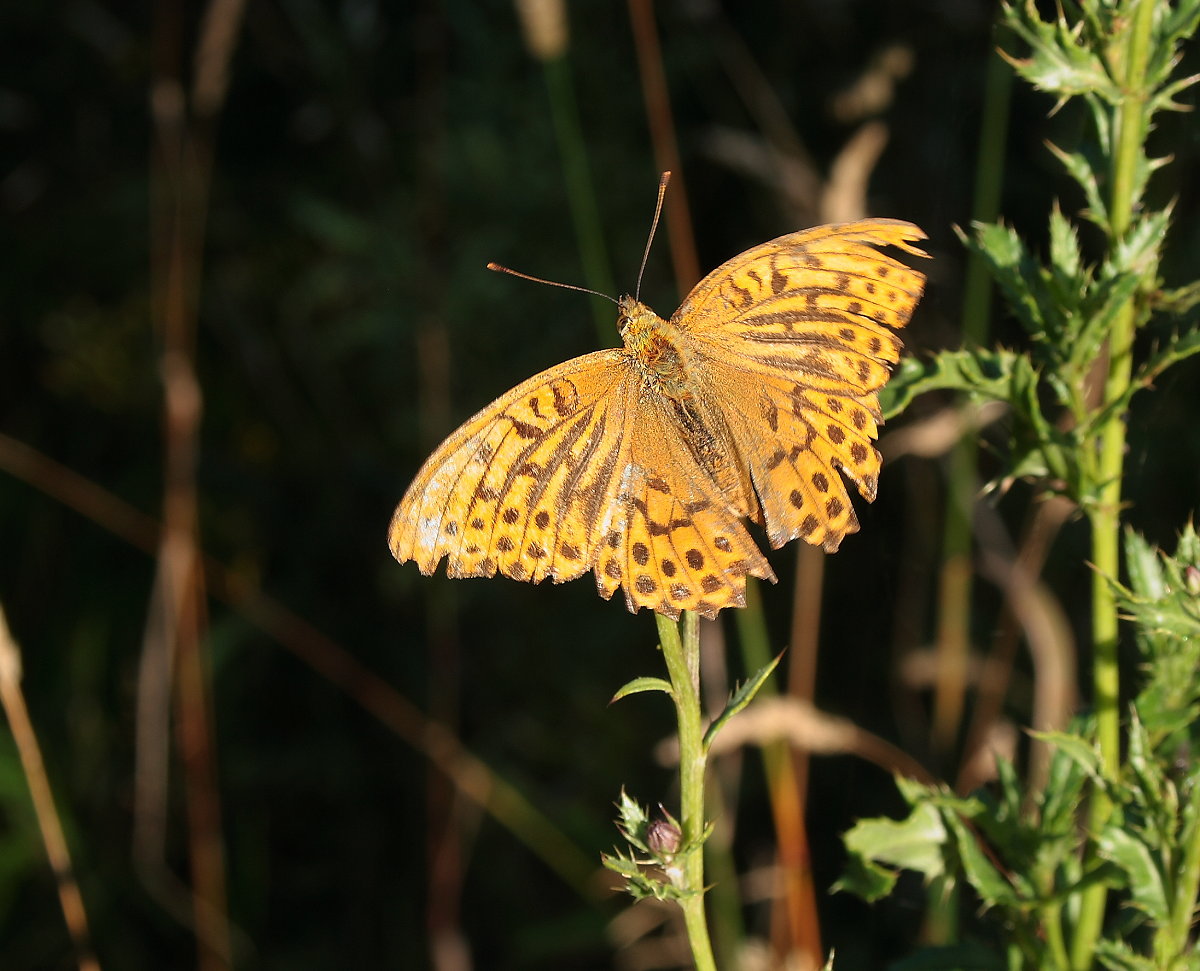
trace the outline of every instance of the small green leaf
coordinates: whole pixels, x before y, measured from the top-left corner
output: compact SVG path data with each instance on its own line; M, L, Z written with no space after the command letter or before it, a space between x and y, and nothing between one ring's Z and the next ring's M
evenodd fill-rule
M1160 291L1154 298L1155 309L1177 316L1187 313L1200 303L1200 279L1177 288Z
M1131 528L1125 528L1125 564L1128 572L1133 593L1140 598L1150 600L1163 598L1169 594L1157 548L1153 546Z
M1024 78L1035 87L1062 98L1087 93L1099 95L1112 104L1118 103L1122 95L1121 89L1108 74L1098 46L1079 24L1070 24L1059 5L1057 18L1044 22L1033 3L1004 5L1004 19L1008 26L1028 44L1031 50L1029 58L1019 59L1005 53L1005 57Z
M1056 201L1051 210L1049 225L1050 233L1050 248L1049 252L1051 268L1064 287L1078 282L1083 273L1082 260L1077 232L1074 226L1066 219Z
M1174 336L1160 349L1150 356L1139 369L1134 380L1134 392L1150 385L1157 377L1171 366L1200 352L1200 328ZM1128 397L1132 396L1132 390L1128 396L1121 398L1121 410L1128 408Z
M1112 825L1105 828L1097 841L1097 851L1104 858L1115 864L1123 874L1134 905L1157 923L1163 924L1170 918L1170 911L1166 890L1162 876L1148 847L1140 840L1121 826Z
M783 655L781 653L756 673L746 682L735 690L722 713L711 723L703 738L703 746L706 752L718 731L735 715L746 707L776 668Z
M1047 832L1062 833L1075 833L1075 816L1079 804L1083 797L1083 789L1089 774L1078 761L1065 753L1062 747L1055 746L1051 754L1046 783L1041 796L1041 807L1042 824ZM1092 731L1091 727L1082 723L1082 719L1076 719L1076 738Z
M846 892L854 894L868 902L874 902L890 894L898 878L898 871L881 866L864 857L851 853L848 858L842 875L830 888L830 892Z
M1200 75L1191 75L1166 85L1156 92L1150 103L1150 110L1154 112L1165 110L1174 111L1187 111L1191 109L1188 105L1175 101L1176 95L1200 82Z
M964 392L976 398L1003 401L1010 400L1013 371L1023 367L1032 367L1027 358L1005 349L994 350L976 349L968 351L943 351L932 357L923 359L905 358L881 393L881 405L885 418L890 419L902 412L916 396L936 390L951 390Z
M1110 258L1115 273L1130 273L1145 283L1153 283L1157 273L1163 242L1169 230L1172 208L1168 206L1161 210L1140 213L1130 228L1114 246Z
M617 851L614 855L602 854L602 863L604 867L620 875L624 881L623 889L636 900L649 899L668 900L679 901L687 897L694 896L696 892L683 890L667 879L660 877L658 871L644 868L638 861Z
M879 818L860 820L843 836L846 847L850 855L896 867L913 870L922 874L927 882L945 873L945 848L949 837L938 809L929 802L922 802L915 807L910 815L902 820Z
M619 815L617 826L630 842L645 852L649 852L644 843L642 836L650 821L650 817L646 810L622 788L617 806Z
M985 850L981 837L965 824L960 817L952 813L945 813L945 821L954 836L960 860L967 880L979 896L985 906L1020 906L1023 902L1019 894L999 870Z
M1107 232L1109 223L1109 214L1099 180L1092 163L1084 154L1077 152L1067 152L1048 142L1045 146L1059 161L1083 191L1087 206L1083 214L1092 222Z
M1095 955L1100 963L1111 971L1161 971L1160 967L1155 961L1137 954L1126 940L1119 938L1102 938L1096 942Z
M960 232L960 238L967 247L982 258L1005 297L1011 311L1033 337L1057 330L1058 305L1046 295L1041 269L1013 228L1000 223L976 223L972 225L975 234L969 237Z
M659 691L673 697L673 689L670 683L664 679L655 677L639 677L628 682L617 691L610 700L610 705L628 696L642 692Z
M1103 784L1103 764L1101 755L1096 745L1091 741L1073 733L1057 731L1038 731L1030 730L1030 735L1053 746L1083 769L1095 782Z
M1089 372L1105 340L1109 337L1114 321L1144 282L1141 277L1131 272L1127 272L1090 284L1078 314L1078 325L1069 336L1070 344L1067 355L1071 367L1072 380L1079 380Z

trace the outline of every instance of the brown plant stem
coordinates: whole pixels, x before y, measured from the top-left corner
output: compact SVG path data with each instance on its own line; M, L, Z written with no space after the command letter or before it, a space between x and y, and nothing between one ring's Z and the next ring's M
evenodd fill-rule
M28 786L49 862L55 876L61 908L74 946L80 971L100 971L100 964L92 950L86 911L72 865L68 848L45 769L37 736L32 724L21 687L21 664L20 651L11 634L2 608L0 608L0 701L6 714Z
M231 932L227 912L223 841L209 679L203 644L205 594L198 538L198 499L195 481L202 396L194 365L196 323L216 121L228 89L229 67L242 19L244 0L212 0L205 9L195 53L190 115L182 75L183 5L177 1L154 6L154 63L150 95L153 140L151 156L152 311L160 347L160 367L164 388L164 464L163 527L143 652L139 690L138 776L134 852L152 890L167 882L163 860L167 795L167 753L162 742L169 706L167 684L175 672L177 742L183 771L193 902L191 921L196 933L201 971L222 971L232 966Z
M446 85L448 30L441 0L422 0L415 12L414 28L416 137L412 139L416 165L416 226L419 244L420 278L424 283L416 336L418 399L422 437L429 447L441 440L451 425L451 345L445 324L447 248L445 170ZM427 809L426 856L427 878L426 926L429 943L429 964L436 971L457 971L471 966L469 943L461 925L462 896L466 866L463 830L478 810L463 799L441 769L431 762L427 767L426 800ZM458 618L454 593L445 589L425 601L429 717L456 732L460 713L461 661Z
M783 884L782 904L786 911L781 914L778 907L773 915L772 937L777 959L786 960L788 955L798 956L803 965L815 968L821 966L824 958L807 835L806 814L810 759L807 749L794 748L778 761L781 775L771 784L772 810L778 836L778 863ZM803 703L814 704L825 562L825 552L802 543L798 550L794 588L788 671L787 696Z
M666 200L666 218L675 278L680 294L688 292L701 276L675 130L652 0L627 0L650 133L659 170L672 172L675 185Z

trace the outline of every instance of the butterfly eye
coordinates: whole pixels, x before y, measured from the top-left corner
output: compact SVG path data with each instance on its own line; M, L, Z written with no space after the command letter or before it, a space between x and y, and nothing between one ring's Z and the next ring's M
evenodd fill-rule
M626 296L622 296L618 302L618 309L617 326L620 336L625 337L627 331L630 327L633 321L637 305L631 297Z

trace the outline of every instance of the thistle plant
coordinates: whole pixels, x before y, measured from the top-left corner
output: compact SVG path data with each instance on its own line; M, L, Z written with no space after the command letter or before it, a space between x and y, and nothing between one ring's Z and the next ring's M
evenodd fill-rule
M1044 790L1031 792L1008 763L998 765L998 793L960 798L941 788L900 784L913 813L903 822L863 821L846 836L852 865L841 885L873 899L889 892L899 868L915 869L945 892L967 883L1006 933L1006 953L995 967L1078 968L1194 968L1200 955L1190 937L1200 855L1200 769L1190 753L1198 739L1194 723L1200 682L1195 655L1196 536L1188 527L1173 558L1155 553L1132 532L1124 540L1128 588L1120 583L1123 467L1130 400L1174 364L1200 351L1195 315L1197 284L1166 290L1158 273L1170 231L1171 205L1154 208L1146 198L1152 175L1171 160L1153 157L1146 146L1158 114L1187 109L1178 99L1198 78L1176 76L1181 44L1195 33L1200 17L1198 0L1086 0L1062 4L1046 19L1032 2L1003 7L1002 20L1022 49L1002 52L1020 77L1055 99L1054 110L1078 102L1088 122L1088 135L1076 149L1050 148L1086 202L1077 220L1055 205L1050 214L1048 251L1041 260L1010 226L978 223L962 241L986 263L1011 312L1030 337L1026 350L968 348L905 364L890 386L889 412L898 412L917 394L940 387L1007 404L1011 423L1007 467L994 486L1020 477L1073 502L1090 526L1092 673L1091 709L1064 732L1040 736L1055 749ZM1142 661L1134 704L1122 712L1118 648L1122 610L1131 618ZM1148 355L1136 355L1135 335L1166 314L1174 318ZM1088 265L1080 239L1081 220L1099 229L1104 245L1100 262ZM1121 908L1106 908L1110 890L1120 894Z
M622 790L617 825L631 849L604 856L604 865L621 876L626 890L637 900L649 897L676 902L682 910L696 971L716 971L704 905L704 865L703 844L711 829L704 816L704 785L709 749L719 730L751 701L778 664L778 656L732 693L722 713L704 729L701 714L699 651L699 615L687 611L678 623L656 614L661 648L670 680L645 676L626 683L614 696L614 701L642 692L664 692L675 705L678 730L681 820L677 820L664 811L662 819L657 820Z

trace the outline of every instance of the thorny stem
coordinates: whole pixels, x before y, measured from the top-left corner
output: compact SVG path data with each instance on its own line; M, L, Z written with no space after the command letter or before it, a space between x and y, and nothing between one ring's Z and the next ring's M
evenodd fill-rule
M1165 955L1179 955L1185 952L1192 925L1197 896L1200 891L1200 790L1193 790L1190 796L1190 805L1182 811L1181 816L1185 823L1181 831L1187 840L1183 848L1169 920L1165 926L1159 930L1155 946L1161 948L1159 953Z
M1126 436L1123 416L1116 415L1101 429L1095 481L1099 500L1089 512L1093 546L1093 691L1098 743L1109 778L1115 778L1120 766L1118 642L1118 612L1110 579L1119 575L1121 485ZM1136 170L1146 130L1146 69L1156 3L1145 1L1131 4L1133 22L1124 39L1120 70L1125 82L1125 97L1115 116L1110 214L1110 246L1116 245L1128 231L1135 205ZM1108 372L1103 392L1106 404L1122 396L1129 387L1137 308L1133 297L1125 304L1114 320L1108 341ZM1094 946L1102 928L1107 890L1099 881L1084 893L1072 948L1072 967L1079 969L1092 967ZM1093 792L1089 813L1089 830L1097 835L1113 810L1108 795L1098 788Z
M676 624L664 616L656 614L661 647L671 683L677 713L680 763L681 826L684 845L690 848L682 858L684 896L680 900L696 971L716 971L704 906L704 862L702 840L705 831L704 808L704 787L707 752L704 745L699 682L699 617L691 612L684 612L682 624L683 637Z

